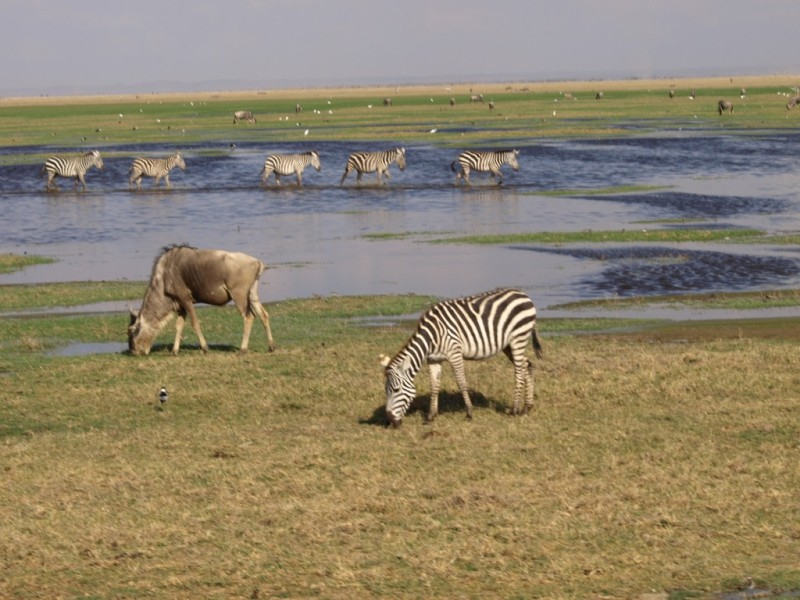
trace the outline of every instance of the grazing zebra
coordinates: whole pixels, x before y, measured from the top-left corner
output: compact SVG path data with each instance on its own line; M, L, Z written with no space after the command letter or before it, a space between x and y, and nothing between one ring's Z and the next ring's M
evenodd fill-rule
M256 124L256 119L251 111L243 111L234 112L233 120L233 124L236 124L240 121L246 121L249 123Z
M395 427L399 426L416 394L414 380L424 361L428 363L431 386L431 398L427 421L432 420L437 414L442 362L449 361L466 406L467 418L471 420L473 411L464 370L464 360L481 360L494 356L502 350L514 365L515 381L514 404L510 414L525 414L533 406L534 390L533 365L525 353L530 338L537 357L541 359L542 349L536 327L536 310L530 298L522 292L510 289L500 289L463 298L448 300L434 305L421 315L415 332L393 359L381 354L381 363L384 367L387 420ZM524 407L520 406L524 391L525 397Z
M382 176L385 175L387 179L391 179L388 168L391 163L396 162L401 171L405 169L406 165L405 156L405 148L401 147L386 151L372 152L360 152L354 153L349 156L345 170L340 182L341 186L350 172L355 169L357 172L357 182L360 183L364 173L377 172L377 179L379 186L382 182Z
M58 190L58 186L54 184L55 177L73 178L75 190L79 182L83 185L83 191L87 190L84 177L87 170L93 166L101 170L105 167L99 152L95 150L75 158L65 158L57 156L53 156L48 158L41 170L41 175L47 174L46 191Z
M298 187L302 186L302 173L305 167L310 164L318 171L322 170L318 152L314 151L310 151L300 154L275 154L271 155L266 159L261 174L261 183L265 186L270 174L274 173L277 185L281 185L280 176L287 175L296 174Z
M469 101L471 103L484 103L483 94L478 94L476 95L471 95Z
M167 189L172 187L169 178L169 174L172 169L177 167L184 171L186 167L183 157L177 152L165 158L138 158L134 159L129 172L129 186L132 190L135 181L137 189L142 190L142 176L155 177L154 189L158 187L161 179L164 178Z
M515 171L519 170L519 165L517 159L519 150L488 151L482 152L468 150L461 153L456 160L451 163L451 170L456 171L455 166L457 162L460 166L460 170L457 171L456 180L456 185L462 177L466 184L470 185L469 176L470 170L486 172L487 171L491 172L492 178L499 178L498 184L502 184L503 178L500 168L505 164L510 164Z

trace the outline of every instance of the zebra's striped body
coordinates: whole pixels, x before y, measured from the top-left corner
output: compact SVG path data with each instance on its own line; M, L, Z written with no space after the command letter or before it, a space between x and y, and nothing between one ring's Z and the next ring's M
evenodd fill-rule
M165 158L135 158L129 172L129 187L132 188L135 182L138 190L142 189L141 181L143 176L151 177L155 178L154 188L158 187L161 179L164 178L167 189L171 187L169 176L170 171L176 167L185 170L186 166L183 158L179 152Z
M459 179L463 179L467 185L470 185L469 176L470 171L490 172L493 179L498 178L498 185L502 184L503 178L500 168L505 164L509 164L515 171L520 169L517 159L519 154L519 150L487 151L470 151L468 150L461 153L451 165L451 169L457 173L456 178L456 184L458 185ZM455 164L460 165L460 169L456 171Z
M379 186L382 182L382 176L386 176L387 180L391 179L388 168L391 163L396 162L401 171L405 169L406 165L405 156L405 148L396 148L388 151L372 152L362 152L354 153L350 155L343 175L340 182L341 186L352 169L357 171L357 182L361 182L362 177L364 173L377 172L377 179Z
M534 387L533 366L526 354L529 339L531 339L537 357L541 357L541 345L536 328L536 309L528 296L518 290L500 289L462 298L443 301L431 307L419 319L416 330L401 351L391 360L385 356L381 356L385 374L386 412L388 421L395 426L400 425L405 414L416 395L414 379L425 360L429 367L431 386L431 398L428 420L434 419L438 411L438 396L441 378L441 363L446 361L450 363L466 406L467 418L472 418L472 405L469 397L463 360L482 360L503 351L514 365L515 391L512 414L520 414L528 411L533 405ZM525 397L524 407L520 407L524 391Z
M93 166L101 170L105 167L99 152L95 150L75 158L66 158L57 156L49 157L40 171L42 175L47 174L46 189L48 191L59 189L54 183L55 176L74 179L74 186L76 189L79 182L82 184L84 192L86 190L85 175L86 171Z
M261 173L261 183L265 186L270 174L274 173L277 185L281 185L280 176L295 174L297 179L297 184L299 188L302 184L302 175L304 168L310 164L318 171L322 170L319 155L316 151L311 151L300 154L276 154L268 156Z

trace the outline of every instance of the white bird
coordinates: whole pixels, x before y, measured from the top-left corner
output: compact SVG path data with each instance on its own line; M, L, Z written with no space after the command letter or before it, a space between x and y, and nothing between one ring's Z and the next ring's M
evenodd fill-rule
M433 128L428 132L432 134L437 132L437 128Z
M162 386L159 392L159 400L161 405L163 405L167 402L169 395L167 390L165 386Z
M304 132L304 136L307 136L309 132L309 131L307 128Z

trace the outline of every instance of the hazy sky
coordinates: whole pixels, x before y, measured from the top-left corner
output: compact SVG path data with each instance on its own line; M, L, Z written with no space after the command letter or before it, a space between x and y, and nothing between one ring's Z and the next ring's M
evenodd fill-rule
M800 73L800 54L797 50L800 3L796 0L173 0L0 0L0 95L196 89L254 88L382 83L497 81L554 79L772 73Z

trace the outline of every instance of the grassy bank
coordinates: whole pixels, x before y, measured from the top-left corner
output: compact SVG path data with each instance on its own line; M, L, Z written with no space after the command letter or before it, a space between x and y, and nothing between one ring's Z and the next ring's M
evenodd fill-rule
M750 575L759 587L775 590L800 588L797 564L800 515L793 493L800 486L796 366L800 353L795 343L744 336L727 339L708 330L697 340L665 343L630 335L564 335L586 324L542 320L546 357L537 363L536 409L527 418L513 419L503 414L513 394L513 377L505 358L467 365L476 408L475 421L467 423L450 372L446 368L442 412L435 425L425 426L417 409L398 432L382 427L383 395L378 353L399 350L414 324L401 315L416 314L433 299L416 296L313 299L269 304L278 350L268 354L263 333L254 330L250 355L236 355L242 321L232 308L200 310L211 352L201 355L192 333L177 359L166 352L172 331L166 330L150 358L135 358L122 354L53 358L46 349L71 341L124 341L126 315L5 319L0 331L0 373L4 387L0 423L0 561L0 596L10 598L67 597L125 598L374 597L457 597L636 598L655 591L665 598L709 597L716 591L737 589ZM428 402L425 374L418 378L419 408ZM171 391L166 407L157 407L157 392L162 383Z
M631 135L669 128L688 130L724 129L732 132L796 127L800 112L786 110L786 103L796 77L758 77L579 82L517 82L505 84L472 84L378 88L341 88L87 97L0 99L0 146L52 146L110 148L118 144L157 142L177 145L199 142L266 141L394 140L400 143L426 141L439 144L460 145L478 142L499 145L513 144L516 139ZM251 110L258 118L257 124L233 124L232 112L243 109ZM720 116L715 108L721 97L735 102L735 114ZM3 161L40 160L42 156L8 156ZM484 103L468 102L472 93L482 93ZM392 97L392 107L382 106L383 97ZM745 98L739 98L742 86L747 90ZM603 91L603 100L594 99L599 91ZM295 113L296 104L302 105L303 112Z

